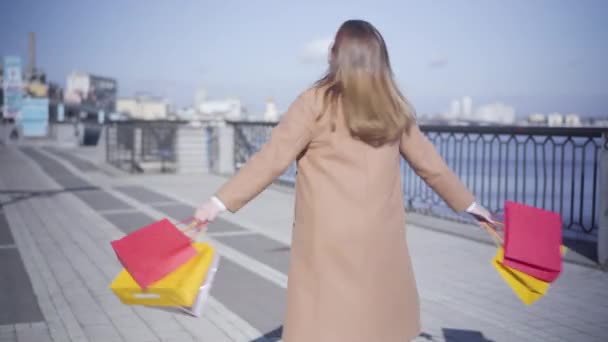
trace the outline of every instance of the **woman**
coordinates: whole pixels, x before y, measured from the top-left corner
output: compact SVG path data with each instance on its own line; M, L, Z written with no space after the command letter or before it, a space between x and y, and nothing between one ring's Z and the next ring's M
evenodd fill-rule
M287 342L335 341L408 341L420 333L419 300L406 241L403 198L400 168L400 153L416 173L456 211L469 211L480 219L492 219L488 211L474 203L474 197L450 169L416 125L412 109L395 84L385 43L379 32L369 23L359 20L348 20L339 28L330 52L328 73L313 86L299 95L274 129L269 142L256 154L194 214L201 222L212 221L223 209L235 213L264 189L296 159L298 172L296 177L294 227L288 278L287 309L282 339Z

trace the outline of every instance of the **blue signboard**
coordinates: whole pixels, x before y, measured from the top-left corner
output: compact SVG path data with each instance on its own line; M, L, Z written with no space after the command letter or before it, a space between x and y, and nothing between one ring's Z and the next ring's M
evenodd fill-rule
M4 118L16 119L19 116L23 91L22 73L21 66L21 61L19 57L7 56L4 59L4 73L3 77L4 81L2 85L4 96L4 102L3 114Z
M48 132L48 125L49 113L48 115L49 102L47 98L23 98L22 103L20 121L23 131L23 136L28 137L39 137L46 136Z
M63 122L65 119L65 110L64 105L60 103L60 104L57 105L57 121L59 122Z

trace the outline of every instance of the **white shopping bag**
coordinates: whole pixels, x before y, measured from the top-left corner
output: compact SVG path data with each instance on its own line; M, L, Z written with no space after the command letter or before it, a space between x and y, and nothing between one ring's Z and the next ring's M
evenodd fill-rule
M191 307L179 307L180 310L189 314L195 317L199 317L202 313L204 305L208 299L211 287L212 286L215 274L219 266L219 262L220 256L216 252L214 258L203 283L200 288L194 303Z

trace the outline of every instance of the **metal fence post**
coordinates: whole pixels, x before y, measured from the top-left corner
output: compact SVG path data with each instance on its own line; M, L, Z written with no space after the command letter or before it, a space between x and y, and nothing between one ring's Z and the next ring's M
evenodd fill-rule
M131 136L132 142L132 146L130 158L130 172L133 173L135 172L135 160L137 141L137 129L133 127L133 135ZM134 124L130 126L134 127Z
M205 157L207 173L212 173L213 171L213 167L214 157L212 151L213 146L212 145L212 136L213 132L211 126L205 126L204 130L205 142L204 147L205 145L205 151L204 151L206 158Z
M598 244L597 248L599 264L608 268L608 131L603 133L603 143L600 149L600 168L599 191L599 199L598 204L599 210L598 239Z
M109 123L105 125L105 144L106 148L105 155L106 163L110 163L111 165L110 158L110 153L109 144L110 140L109 136L110 132L110 123Z
M231 174L235 172L234 165L234 151L235 153L234 144L234 128L233 124L225 124L218 127L219 135L218 139L219 145L219 164L218 166L220 174Z

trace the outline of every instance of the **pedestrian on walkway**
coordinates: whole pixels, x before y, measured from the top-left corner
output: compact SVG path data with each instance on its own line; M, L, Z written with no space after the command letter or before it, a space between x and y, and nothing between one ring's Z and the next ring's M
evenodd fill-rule
M468 211L481 220L491 220L488 210L476 204L473 195L449 168L430 142L420 131L412 108L394 81L385 41L375 27L363 20L348 20L340 26L330 50L328 72L316 84L299 95L273 130L269 141L194 214L198 220L211 222L223 209L235 213L280 176L293 161L297 161L294 221L287 292L287 307L282 340L289 342L325 341L330 342L355 342L359 341L404 342L416 337L421 332L418 294L404 230L405 218L399 155L403 156L416 173L456 212Z

